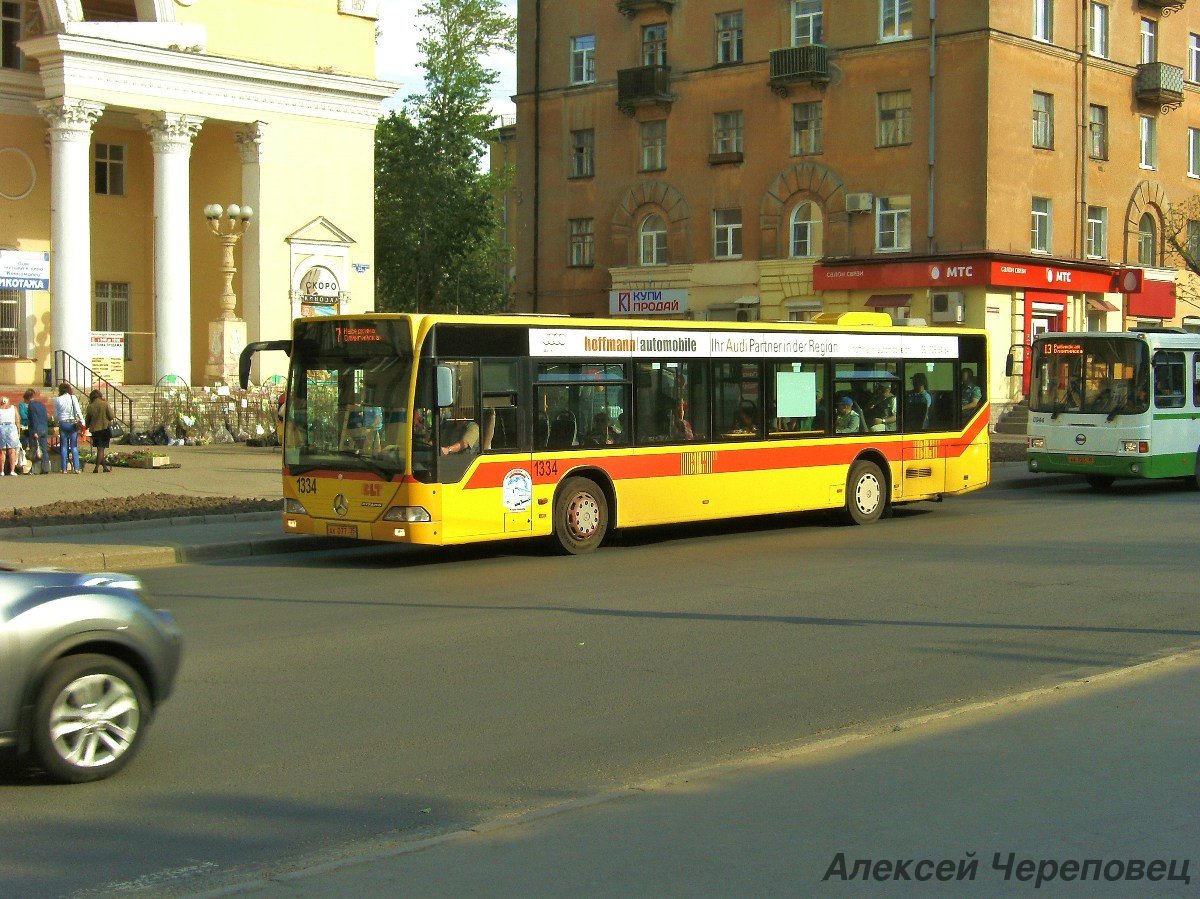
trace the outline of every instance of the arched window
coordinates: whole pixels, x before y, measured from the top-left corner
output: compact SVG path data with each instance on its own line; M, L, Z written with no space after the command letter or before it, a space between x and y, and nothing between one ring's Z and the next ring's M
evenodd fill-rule
M662 217L656 214L651 214L644 219L639 230L640 242L640 264L644 266L653 265L667 265L667 227Z
M793 211L791 218L789 255L794 258L810 258L822 255L822 222L820 209L815 203L806 202L798 205Z
M1142 265L1153 266L1157 265L1157 230L1155 221L1153 216L1147 211L1140 219L1138 229L1138 262Z

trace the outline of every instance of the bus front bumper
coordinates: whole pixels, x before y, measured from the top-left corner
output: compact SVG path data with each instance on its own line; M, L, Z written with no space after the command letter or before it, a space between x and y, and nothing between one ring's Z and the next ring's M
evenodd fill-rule
M1056 453L1028 451L1027 456L1028 467L1031 472L1048 473L1063 473L1138 478L1149 478L1185 476L1194 470L1195 458L1177 454L1169 456L1132 455L1124 456L1078 453Z

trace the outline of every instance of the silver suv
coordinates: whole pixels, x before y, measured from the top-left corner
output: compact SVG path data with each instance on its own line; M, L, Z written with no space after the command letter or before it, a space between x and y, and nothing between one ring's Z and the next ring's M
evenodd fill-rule
M142 600L141 582L124 574L83 574L47 569L16 570L0 564L0 747L14 747L22 757L31 755L52 780L75 783L101 779L119 771L139 749L155 708L170 694L179 665L182 642L179 630L170 612L149 609Z

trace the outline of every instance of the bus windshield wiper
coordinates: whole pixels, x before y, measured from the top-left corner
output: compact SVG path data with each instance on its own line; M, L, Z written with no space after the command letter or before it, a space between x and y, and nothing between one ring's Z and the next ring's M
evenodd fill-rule
M347 458L352 459L377 474L385 481L390 480L393 472L373 460L358 453L352 450L336 450L333 454L343 459Z

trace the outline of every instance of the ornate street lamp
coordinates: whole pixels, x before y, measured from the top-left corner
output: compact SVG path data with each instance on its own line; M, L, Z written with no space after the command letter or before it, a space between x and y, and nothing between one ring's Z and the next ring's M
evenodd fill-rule
M237 299L233 289L233 281L237 271L234 258L234 251L238 241L248 228L254 213L251 207L232 204L223 209L219 204L210 204L204 208L204 214L213 233L220 241L223 253L222 259L223 289L220 298L221 310L217 321L209 323L209 357L205 374L221 383L232 384L237 382L238 358L246 342L246 323L236 315Z

